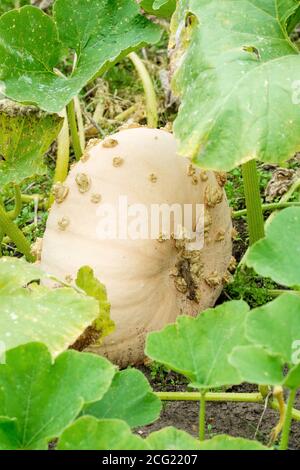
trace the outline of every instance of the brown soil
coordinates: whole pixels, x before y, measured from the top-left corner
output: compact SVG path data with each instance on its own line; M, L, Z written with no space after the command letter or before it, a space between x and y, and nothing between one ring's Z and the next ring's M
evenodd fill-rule
M247 225L245 220L241 218L242 219L237 219L233 221L233 225L238 234L237 239L234 241L233 246L233 254L237 261L240 262L245 253L248 247L247 238L248 238Z
M278 421L278 413L268 408L264 413L264 406L259 404L245 403L224 403L207 403L206 424L207 422L207 438L213 437L216 434L228 434L232 436L253 439L255 438L264 444L268 443L269 437L271 431ZM151 425L144 427L139 431L143 436L167 426L174 426L196 436L198 432L198 402L177 402L164 402L160 419ZM156 378L152 380L148 367L141 367L142 372L146 375L152 386L155 391L186 391L187 387L185 379L183 377L172 372L161 374L157 374ZM295 450L300 450L300 422L293 422L289 448ZM227 390L233 392L251 392L256 391L256 387L248 384L244 384ZM300 395L299 393L295 407L300 410Z

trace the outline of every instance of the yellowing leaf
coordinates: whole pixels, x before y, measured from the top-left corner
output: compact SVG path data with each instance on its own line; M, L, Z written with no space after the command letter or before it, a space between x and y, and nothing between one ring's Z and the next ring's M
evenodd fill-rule
M10 183L20 183L25 179L40 174L46 174L47 168L43 160L44 155L57 136L62 126L62 119L55 115L51 115L40 112L37 108L20 106L15 105L6 100L0 104L0 188Z
M81 268L78 272L76 281L76 285L80 288L89 296L94 298L98 301L99 309L99 313L97 318L93 324L95 328L99 333L99 342L106 336L112 333L115 329L115 325L110 316L110 304L107 298L107 292L105 286L96 278L95 278L93 270L90 267L86 266Z
M26 285L34 281L39 281L47 276L35 266L17 258L0 258L0 340L6 350L10 349L22 344L34 341L40 341L47 345L51 353L55 356L62 352L76 340L88 326L92 324L99 315L99 305L97 301L70 288L48 288L34 284Z

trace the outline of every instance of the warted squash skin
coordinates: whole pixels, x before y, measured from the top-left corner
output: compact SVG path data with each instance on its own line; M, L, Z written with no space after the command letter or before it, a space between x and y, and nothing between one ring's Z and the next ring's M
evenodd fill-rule
M64 198L59 197L51 210L43 243L41 264L44 269L62 279L73 277L82 265L90 265L94 270L97 277L106 285L112 308L111 315L116 324L116 331L104 340L104 345L90 348L105 355L121 366L141 362L144 357L145 336L149 331L158 330L167 324L174 322L177 316L184 313L194 315L207 308L213 306L223 287L232 255L232 227L230 211L223 188L224 179L211 172L204 172L191 166L189 161L177 155L174 136L166 131L143 128L135 128L122 131L103 141L93 142L80 162L73 166L62 190L53 194L64 194ZM97 226L100 220L99 211L102 204L110 204L117 209L120 195L128 197L128 205L142 204L149 210L152 204L193 204L205 204L204 245L202 250L187 250L189 239L166 239L162 231L156 239L98 239Z

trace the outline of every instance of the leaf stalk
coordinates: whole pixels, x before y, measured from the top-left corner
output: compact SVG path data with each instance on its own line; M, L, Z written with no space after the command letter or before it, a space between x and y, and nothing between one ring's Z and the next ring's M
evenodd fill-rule
M220 392L207 392L205 395L205 402L231 402L254 403L258 403L265 404L265 399L259 392L247 393ZM156 392L155 395L163 401L201 401L201 392ZM297 421L300 421L300 411L293 408L292 411L292 418ZM271 409L279 410L279 404L275 401L269 400L268 405Z
M293 408L294 402L296 397L297 389L291 389L289 395L288 400L286 408L284 422L279 449L282 450L287 450L288 448L289 439L293 414Z
M132 62L142 82L145 94L146 101L147 119L147 123L149 127L153 128L157 128L158 124L158 109L156 93L152 79L144 63L135 52L131 52L128 56Z
M205 394L203 391L201 394L199 405L200 403L199 418L199 440L201 441L205 440L205 429L206 405Z
M74 100L72 100L67 106L67 112L70 130L71 135L72 139L72 143L75 155L77 161L80 160L81 156L82 156L82 152L79 135L77 126L75 108Z
M11 220L15 220L19 215L22 209L22 198L21 191L19 185L15 184L14 186L15 196L15 206L13 210L8 212L7 213L7 214L10 219Z
M242 171L246 203L247 213L248 226L249 238L250 245L252 245L259 240L264 237L264 222L260 192L259 179L258 175L256 161L252 160L242 165Z
M0 205L0 222L1 232L9 236L9 238L13 241L20 252L26 257L27 261L34 262L35 260L34 256L31 253L31 248L30 244L22 232L15 223L11 221L9 216L2 205Z
M300 207L300 202L278 202L276 203L264 204L261 206L262 210L263 213L269 211L273 212L274 211L290 207ZM235 219L242 217L247 215L248 212L246 208L242 210L236 211L233 212L232 217Z

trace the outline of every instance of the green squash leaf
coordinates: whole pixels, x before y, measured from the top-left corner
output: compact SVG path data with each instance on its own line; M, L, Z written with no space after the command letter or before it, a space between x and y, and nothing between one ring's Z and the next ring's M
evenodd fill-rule
M229 358L230 363L238 370L243 380L253 383L275 385L284 383L287 387L292 388L300 386L300 369L297 365L298 358L296 353L299 349L300 327L300 297L293 294L286 293L269 303L253 310L248 314L245 327L246 336L253 345L249 346L235 348ZM285 379L283 372L283 365L289 365L290 371Z
M32 103L49 112L59 112L95 76L105 72L108 68L130 52L147 44L157 42L160 37L160 28L141 15L135 0L56 0L53 9L53 19L35 7L28 6L7 13L0 18L0 78L5 86L4 94L14 100L24 103ZM65 78L55 71L68 49L76 52L77 58L75 67L71 75Z
M184 431L172 427L168 427L152 433L144 440L139 437L132 434L128 425L122 421L116 420L99 420L89 415L79 419L73 424L66 429L62 435L58 445L58 450L166 450L270 450L258 442L240 438L235 438L228 436L218 436L206 441L200 443L199 441Z
M58 445L58 450L194 450L199 449L199 442L194 438L185 432L171 427L152 433L144 440L132 433L129 426L125 422L118 420L99 420L90 416L86 416L79 419L73 424L66 429L62 435Z
M271 449L263 445L257 441L240 438L236 438L226 435L220 435L216 436L209 440L206 440L200 443L200 450L218 450L222 451L231 450L269 450Z
M3 257L0 261L0 296L5 295L12 295L15 291L20 289L20 287L24 287L28 284L34 280L38 280L42 278L43 274L42 270L38 266L34 264L28 263L23 259L8 257Z
M99 316L99 304L93 299L77 292L71 288L63 288L51 289L35 284L25 287L28 283L45 278L44 274L35 266L17 258L0 258L0 340L5 346L6 350L28 342L39 341L46 344L54 356L63 351L79 337L82 333Z
M276 0L237 0L230 3L226 0L188 0L180 3L172 21L172 31L171 50L173 57L173 68L177 70L173 82L173 91L181 97L182 103L179 114L174 126L175 134L179 142L179 154L192 158L195 163L204 168L219 170L229 170L254 158L265 162L280 163L291 157L300 147L300 108L299 104L300 88L299 84L300 68L299 52L289 39L286 29L286 23L299 6L299 2L295 0L280 1Z
M178 316L176 324L168 326L160 332L155 332L148 335L146 346L146 354L152 359L165 365L169 368L186 376L191 382L192 387L204 390L221 386L240 383L240 378L236 370L228 361L228 355L235 346L243 345L248 343L244 336L244 326L249 307L244 301L232 301L202 313L195 318L184 316Z
M290 17L287 22L287 30L289 34L291 34L299 23L300 23L300 4L297 8L297 9Z
M229 436L218 436L212 439L200 443L199 441L184 431L172 427L168 427L152 433L144 440L139 437L132 434L128 425L122 421L116 420L97 420L96 418L87 416L79 419L65 430L58 444L58 450L269 450L258 442L240 438L233 438Z
M115 367L105 359L95 355L68 350L57 357L54 363L48 350L42 343L30 343L11 350L6 353L6 363L0 366L0 415L16 420L14 421L0 421L0 448L37 449L46 450L50 440L59 436L62 432L79 414L84 404L100 399L109 387L115 371Z
M149 424L156 420L159 417L161 409L161 402L154 394L145 376L139 371L135 369L127 369L116 374L109 390L101 400L85 407L84 414L92 415L100 419L119 419L125 421L132 428Z
M76 285L81 289L89 296L94 298L98 301L99 305L99 314L93 325L99 334L99 340L101 341L115 330L115 325L110 316L110 304L107 297L107 292L105 286L95 277L92 269L88 266L85 266L79 269L76 280Z
M91 416L85 416L80 418L73 424L68 427L63 433L58 445L58 450L142 450L147 449L145 442L139 437L133 434L132 433L130 428L125 422L118 420L99 420Z
M152 433L147 437L146 442L151 450L199 450L200 445L199 441L184 431L177 429L173 427L168 427L161 430Z
M141 7L145 10L145 12L149 13L158 17L168 18L169 17L174 13L176 6L176 0L142 0L140 3Z
M297 364L289 371L285 379L284 384L287 387L291 389L298 389L300 386L300 364Z
M18 434L16 418L0 417L0 450L18 450L19 447Z
M43 156L57 136L61 128L63 120L59 116L42 113L36 108L14 105L6 100L2 104L0 101L0 189L11 182L19 184L26 178L47 173L47 168L43 161Z
M300 296L287 293L280 296L273 301L261 307L255 309L250 312L246 321L246 336L252 343L260 345L268 350L272 354L279 354L287 364L294 365L293 357L295 352L294 346L300 338Z
M292 17L296 14L298 9L299 9L299 0L275 0L275 6L277 10L277 15L279 20L285 28L287 24Z
M300 286L300 207L292 207L283 210L277 214L271 222L266 227L266 237L251 247L246 256L246 264L254 269L259 274L263 276L272 278L277 283L291 287L296 285Z
M243 380L253 384L266 385L264 384L273 385L278 385L282 383L284 379L283 372L283 359L278 355L273 355L260 346L252 345L248 346L235 347L229 357L229 361L238 371Z
M157 10L163 6L164 5L171 2L169 1L171 0L154 0L153 2L153 6L155 10Z

